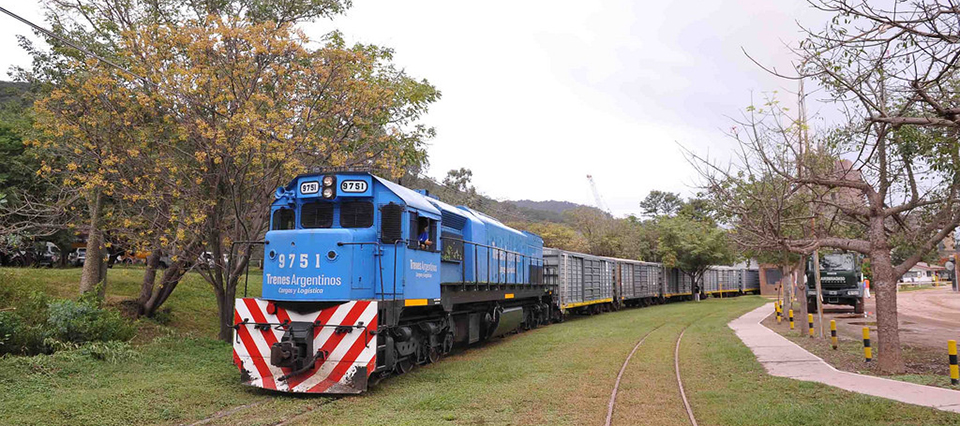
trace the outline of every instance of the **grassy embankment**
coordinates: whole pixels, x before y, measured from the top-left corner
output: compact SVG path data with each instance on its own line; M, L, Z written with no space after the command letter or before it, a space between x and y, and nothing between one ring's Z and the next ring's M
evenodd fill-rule
M33 357L5 357L0 360L0 422L20 424L74 424L189 423L233 407L255 404L214 420L211 424L272 424L285 419L304 424L474 424L597 424L603 421L611 387L624 357L642 335L656 328L634 357L622 382L616 413L618 423L685 424L686 420L675 383L672 353L677 336L685 324L694 324L686 332L681 350L681 366L688 395L701 424L861 424L865 422L893 424L960 424L960 416L841 391L821 385L768 376L725 324L731 319L765 302L762 298L746 297L636 309L573 320L491 342L401 377L389 379L364 396L339 399L277 395L239 386L227 344L215 341L214 302L207 284L194 275L184 282L167 303L173 308L173 320L168 327L146 322L139 329L153 337L136 339L131 355L113 362L93 359L69 352ZM17 283L65 297L73 295L78 270L4 270L0 273L15 277ZM111 271L110 302L135 295L140 274L136 270Z

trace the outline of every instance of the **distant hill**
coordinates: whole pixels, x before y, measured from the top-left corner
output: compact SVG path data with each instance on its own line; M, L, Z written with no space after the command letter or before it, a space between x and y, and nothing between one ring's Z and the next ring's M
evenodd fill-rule
M519 200L515 201L507 201L523 209L537 210L561 214L566 211L581 207L590 207L566 201L549 200L545 201Z
M465 193L449 188L430 178L422 176L406 176L401 180L401 184L414 189L426 189L433 195L450 204L457 205L467 205L507 223L525 222L534 223L547 222L564 223L563 212L581 207L591 207L564 201L534 201L528 200L510 201L499 201L479 193Z
M29 83L18 82L0 81L0 105L6 105L15 102L19 102L26 106L29 101L27 96L24 95L28 92L30 86Z

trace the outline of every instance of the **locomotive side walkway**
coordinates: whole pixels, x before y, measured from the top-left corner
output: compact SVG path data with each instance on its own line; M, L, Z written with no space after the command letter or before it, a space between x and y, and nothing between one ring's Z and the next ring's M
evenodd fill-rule
M752 352L770 375L820 383L846 390L922 406L932 407L940 410L960 413L960 391L951 390L871 376L839 371L821 359L759 323L772 312L772 304L766 304L732 321L728 325Z

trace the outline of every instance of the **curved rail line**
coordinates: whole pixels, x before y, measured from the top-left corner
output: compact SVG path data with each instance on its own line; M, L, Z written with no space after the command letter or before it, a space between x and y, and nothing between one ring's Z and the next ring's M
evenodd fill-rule
M665 324L661 324L646 333L638 342L626 358L619 372L608 404L608 408L605 426L611 426L613 413L620 382L627 366L630 360L634 354L639 348L647 337L654 331L662 327Z
M307 406L305 410L288 418L282 420L278 422L272 424L271 426L283 426L288 424L292 421L312 412L313 411L323 406L330 404L339 400L343 398L342 396L336 396L334 397L328 397L323 401L315 405Z
M695 418L691 407L685 393L681 377L679 363L679 352L681 341L687 327L683 329L678 337L675 349L675 371L681 397L690 421L693 426L699 426Z

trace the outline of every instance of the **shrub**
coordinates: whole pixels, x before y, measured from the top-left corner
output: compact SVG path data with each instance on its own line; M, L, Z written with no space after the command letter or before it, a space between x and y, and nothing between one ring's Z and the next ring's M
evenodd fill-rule
M64 342L81 343L95 341L127 341L135 335L135 327L130 323L124 320L118 311L103 309L88 301L59 300L49 304L48 311L47 325L51 338Z
M169 308L164 308L157 311L149 318L158 324L168 326L173 320L173 316L172 309L168 307Z
M22 322L18 316L10 312L0 312L0 353L9 353L13 351L9 349L12 345L12 338L16 333Z
M45 342L47 335L47 331L41 326L32 325L26 322L21 316L14 312L0 312L0 354L12 353L10 354L32 355L50 352L50 348Z

